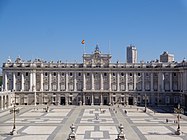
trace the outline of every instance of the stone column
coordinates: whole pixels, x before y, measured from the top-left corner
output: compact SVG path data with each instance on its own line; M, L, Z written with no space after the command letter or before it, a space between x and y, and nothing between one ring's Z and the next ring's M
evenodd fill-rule
M58 83L57 88L58 88L57 91L60 91L60 73L58 71L57 80L58 80L57 83L58 81L57 85Z
M109 93L109 105L111 105L111 93Z
M109 73L109 91L111 91L111 73Z
M8 95L3 96L5 97L4 100L4 109L8 108L7 107L7 100L6 96Z
M85 93L83 93L83 105L85 105Z
M14 72L13 75L13 91L16 91L16 77Z
M52 78L51 75L51 71L49 74L49 91L53 90L51 88L51 82Z
M37 87L33 86L34 98L34 105L36 106L37 101L36 88Z
M74 74L74 91L77 91L77 82L76 71Z
M154 91L153 88L154 84L153 86L153 73L151 73L151 91L153 92Z
M68 97L69 96L65 95L65 105L68 105Z
M66 91L68 91L68 73L66 71Z
M7 73L5 71L4 76L4 80L3 83L5 92L6 91L8 90L7 85L8 84L7 77ZM9 84L10 84L10 83L9 82Z
M100 76L101 80L101 85L100 86L102 91L103 89L103 74L102 73L100 74L101 78Z
M5 109L3 107L3 95L1 95L1 110Z
M91 105L94 105L94 97L92 92L92 96L90 97L92 97L92 101Z
M160 77L162 89L162 91L163 93L165 89L164 86L164 82L165 78L164 73L161 73L161 77Z
M33 85L35 88L36 91L36 71L34 71L33 74L33 79L32 83L33 81Z
M162 89L161 83L162 85L160 78L161 80L161 73L159 71L158 76L158 92L161 92L161 87Z
M187 91L187 85L186 87L187 83L187 70L184 70L183 75L184 79L183 77L183 91Z
M173 87L172 82L172 71L170 74L170 91L173 92L173 88L172 85Z
M21 73L21 91L24 91L24 75L25 74Z
M136 77L136 73L134 73L134 91L136 91L136 81L137 83Z
M142 91L145 91L145 86L144 81L145 83L144 73L142 73Z
M183 77L184 79L183 74L181 71L180 75L181 75L180 83L181 87L180 89L182 92L183 88Z
M128 98L129 100L129 95L126 95L125 98L126 101L126 105L129 105L129 101Z
M92 90L96 89L94 87L94 74L93 72L91 76L92 86Z
M30 87L29 91L32 91L33 85L33 81L32 83L33 79L32 76L32 72L30 72Z
M86 90L86 80L85 73L83 73L83 90Z
M100 93L101 95L101 100L100 105L103 105L103 97L102 93Z
M120 91L119 83L120 81L119 76L119 72L117 72L117 91Z
M8 98L8 107L12 106L11 105L11 95L9 95Z
M41 80L40 87L40 91L43 91L43 72L41 72L41 78L40 76Z
M125 91L128 91L128 73L124 74L126 75L125 79L126 77L126 87Z

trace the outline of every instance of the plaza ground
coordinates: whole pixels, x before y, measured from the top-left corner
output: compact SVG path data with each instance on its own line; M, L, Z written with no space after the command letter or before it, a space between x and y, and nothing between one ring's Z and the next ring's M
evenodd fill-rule
M162 112L165 111L159 108L154 111L147 108L147 113L143 112L144 107L128 106L125 107L120 105L112 106L49 106L49 112L45 111L46 106L45 105L41 106L17 106L20 111L16 116L16 129L19 134L13 135L13 136L9 134L13 127L13 114L10 114L10 108L0 112L0 140L41 140L67 140L68 136L71 132L70 127L73 123L75 125L75 129L76 135L77 140L115 140L119 132L118 125L123 124L124 128L124 132L126 136L127 140L167 140L165 139L174 140L187 140L187 117L182 115L182 117L180 121L181 125L181 130L182 134L178 136L174 134L177 128L177 124L173 122L177 120L177 115L170 113L158 113L157 111ZM126 109L127 113L124 113ZM165 120L168 119L168 122Z

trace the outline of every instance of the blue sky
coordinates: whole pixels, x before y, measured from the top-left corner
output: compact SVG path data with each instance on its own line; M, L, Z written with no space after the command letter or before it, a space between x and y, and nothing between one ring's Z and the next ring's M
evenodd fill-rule
M175 60L180 62L183 58L187 58L187 4L186 0L0 0L0 65L7 60L9 56L13 61L18 56L25 60L29 60L39 58L49 61L51 60L55 61L59 60L71 62L82 62L83 46L80 44L83 38L86 42L86 53L92 53L98 42L101 52L106 53L112 52L112 62L126 62L126 48L129 44L136 45L138 52L138 61L142 60L147 61L159 59L159 55L165 51L175 55Z

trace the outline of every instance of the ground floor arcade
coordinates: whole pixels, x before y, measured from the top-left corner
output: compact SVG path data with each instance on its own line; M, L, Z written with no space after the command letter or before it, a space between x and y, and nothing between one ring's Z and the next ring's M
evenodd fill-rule
M13 105L13 104L15 100L16 105L38 105L42 104L51 105L112 105L116 104L129 105L134 105L143 106L145 105L150 106L165 105L174 106L178 104L179 103L185 108L187 108L187 95L175 92L177 93L169 93L163 92L165 93L151 92L97 92L89 91L87 92L14 92L10 92L4 93L3 91L0 95L0 109L2 110L7 108Z

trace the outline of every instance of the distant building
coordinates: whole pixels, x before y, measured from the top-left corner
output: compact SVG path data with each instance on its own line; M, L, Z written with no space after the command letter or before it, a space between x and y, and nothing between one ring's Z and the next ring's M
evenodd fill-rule
M173 62L174 60L174 55L172 54L168 54L168 52L164 51L166 52L162 52L164 53L160 55L160 62Z
M137 63L137 50L135 46L130 45L130 46L127 47L127 55L126 53L127 59L127 63Z

